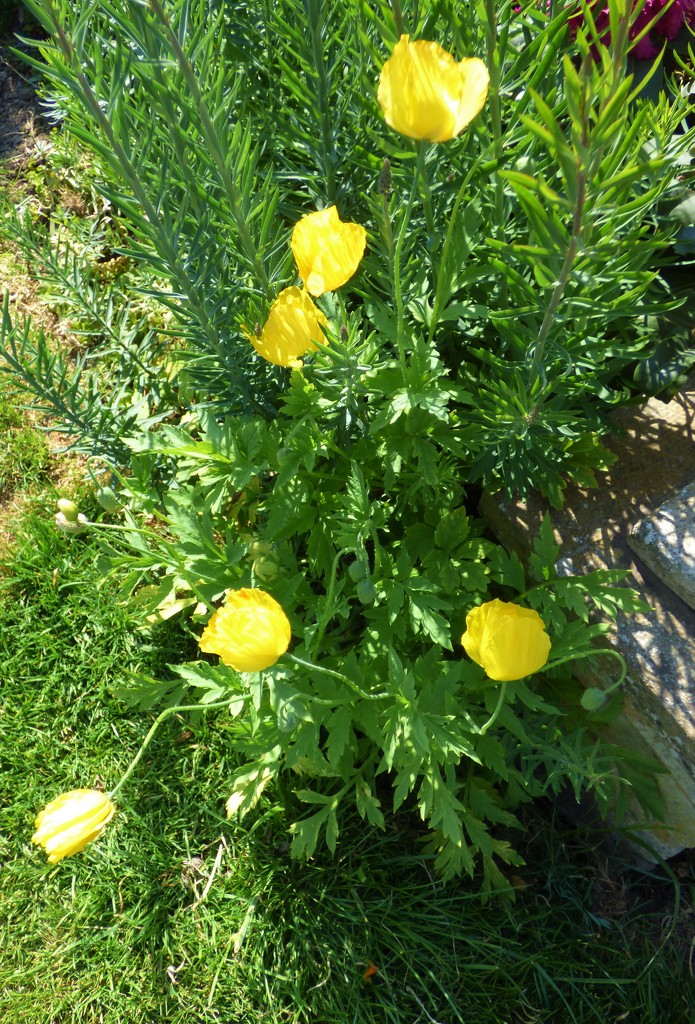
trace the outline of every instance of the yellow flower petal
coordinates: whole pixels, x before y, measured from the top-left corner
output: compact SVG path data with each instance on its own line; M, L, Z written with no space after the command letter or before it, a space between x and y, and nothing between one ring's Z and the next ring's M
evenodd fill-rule
M355 223L341 221L336 206L306 215L294 227L291 242L291 246L297 265L299 274L307 290L314 296L338 289L353 276L363 256L366 243L366 231L362 226Z
M202 651L219 655L223 663L240 672L258 672L274 664L287 649L291 639L291 627L288 619L279 603L267 593L257 588L243 588L229 592L224 605L213 614L200 639L199 646Z
M459 135L481 110L487 97L490 78L485 64L479 58L468 58L457 63L453 56L435 42L420 40L411 43L409 35L402 35L382 69L377 97L387 123L398 132L413 139L435 142L448 141Z
M323 313L319 310L305 291L294 286L282 290L271 307L265 324L259 336L247 331L247 336L258 353L267 360L276 365L291 367L301 366L301 356L325 343L325 338L320 327L328 322Z
M539 671L548 661L551 645L543 621L536 611L496 599L472 609L466 617L466 631L460 640L469 657L483 668L490 679L500 682L518 680Z
M97 837L115 813L115 807L106 794L96 790L80 789L62 794L43 809L36 818L35 826L36 830L31 841L43 847L48 856L49 862L56 863L64 857L80 852L86 845Z

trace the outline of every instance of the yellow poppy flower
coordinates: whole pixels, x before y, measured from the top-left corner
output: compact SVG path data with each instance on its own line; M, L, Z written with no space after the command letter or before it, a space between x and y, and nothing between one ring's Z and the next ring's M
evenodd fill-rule
M260 336L247 331L247 336L260 356L276 365L291 367L298 367L302 365L300 357L324 343L325 338L320 326L328 323L323 313L319 310L305 291L294 286L282 290L272 305Z
M453 56L435 42L420 40L411 43L409 35L402 35L382 69L377 97L388 125L400 133L413 139L434 142L443 142L456 138L481 110L487 97L489 82L488 71L483 61L477 58L467 58L457 63Z
M257 588L243 588L229 592L224 605L213 614L200 639L199 646L202 651L219 655L223 663L240 672L258 672L273 665L288 648L291 638L291 627L286 615L279 603L267 593Z
M113 816L115 809L114 805L105 793L90 789L78 789L61 795L47 805L37 816L35 824L36 831L32 838L32 842L43 847L48 856L49 862L55 863L65 857L73 855L83 850L87 844L96 838Z
M299 274L307 290L314 296L338 289L353 276L363 256L366 243L366 231L360 224L341 221L335 205L326 209L305 215L294 227L291 242L291 246L297 265Z
M542 619L536 611L496 599L474 608L467 614L466 627L461 642L469 657L483 668L489 678L495 681L504 682L521 679L541 669L548 661L551 644Z

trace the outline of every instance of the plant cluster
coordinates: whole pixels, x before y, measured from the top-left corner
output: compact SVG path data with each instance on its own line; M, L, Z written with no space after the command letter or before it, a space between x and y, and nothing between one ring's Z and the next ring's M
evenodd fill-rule
M147 706L167 702L158 721L182 707L226 707L228 740L248 761L230 779L229 814L247 814L268 787L290 786L307 809L292 826L292 854L311 857L321 837L335 850L343 806L351 803L371 826L384 826L384 807L412 805L426 824L443 874L482 869L485 887L503 884L500 866L519 862L509 838L520 802L559 788L592 789L605 810L629 774L647 804L654 794L626 755L597 740L592 729L619 710L619 698L575 685L570 662L596 654L592 643L607 627L590 623L590 606L612 615L641 606L614 574L558 577L553 532L547 519L527 568L488 538L472 514L471 484L523 494L534 488L559 507L567 480L589 485L612 457L600 442L606 412L639 391L634 375L655 347L653 323L682 304L663 270L679 226L660 216L661 204L678 196L693 140L685 100L640 103L626 67L634 15L612 2L610 44L602 44L589 7L571 39L569 8L550 18L533 5L376 4L286 0L272 4L103 0L76 10L68 0L29 0L50 37L37 59L55 114L93 155L97 187L120 224L116 252L141 268L140 290L167 311L164 325L116 311L100 319L120 360L114 384L78 370L4 310L5 359L19 383L56 410L102 476L97 497L111 519L98 526L111 565L126 570L122 596L141 612L143 625L186 613L205 658L172 667L173 680L135 679L132 697ZM36 836L61 850L91 838L79 795L42 821ZM52 261L75 298L78 278L70 251ZM33 225L21 215L14 223L19 239L31 239ZM92 311L100 309L97 286L82 290Z

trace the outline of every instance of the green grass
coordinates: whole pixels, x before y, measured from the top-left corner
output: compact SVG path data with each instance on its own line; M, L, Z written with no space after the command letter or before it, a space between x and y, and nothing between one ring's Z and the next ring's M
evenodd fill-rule
M222 717L165 723L126 788L116 819L85 853L52 867L30 842L35 812L61 790L116 782L148 729L153 716L128 710L111 696L128 665L156 674L192 651L186 631L170 625L153 638L134 632L98 567L98 553L85 536L70 538L56 532L51 522L30 517L0 580L0 791L3 809L0 849L5 871L0 900L0 1024L232 1024L427 1022L478 1024L557 1021L608 1024L619 1019L687 1024L690 985L682 950L673 939L660 943L663 902L688 895L675 878L633 879L631 898L612 921L596 910L597 861L584 835L560 832L550 817L534 813L528 826L526 889L514 905L500 902L482 908L471 882L444 885L433 876L415 820L403 814L378 834L357 821L346 822L336 859L319 859L305 865L290 862L283 810L267 802L244 826L226 821L223 806L234 761ZM370 982L362 977L370 960L379 970Z
M44 435L29 423L26 415L18 405L17 394L9 388L6 381L0 379L0 436L3 440L0 444L0 497L19 487L26 488L46 478L49 462L49 451Z

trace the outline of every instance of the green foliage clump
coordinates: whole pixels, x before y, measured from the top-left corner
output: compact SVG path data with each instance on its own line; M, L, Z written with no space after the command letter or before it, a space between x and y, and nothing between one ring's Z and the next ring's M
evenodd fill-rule
M293 854L310 858L322 838L335 851L342 817L351 805L370 826L384 827L386 808L413 807L427 825L438 868L447 875L482 867L484 888L504 885L501 867L519 862L509 837L521 802L565 786L594 792L603 811L647 767L596 739L593 730L620 708L595 690L582 697L569 669L607 629L590 620L591 605L611 615L643 607L613 576L558 577L551 526L547 520L528 568L489 540L473 516L472 485L526 495L535 489L560 507L568 479L588 486L613 457L601 444L606 413L640 389L639 366L655 353L654 322L681 304L664 270L679 226L660 217L661 205L678 195L694 138L683 99L642 103L626 70L629 16L615 2L612 46L596 45L590 28L570 39L567 9L552 17L507 3L418 5L300 2L257 4L105 0L77 9L67 0L28 0L50 37L36 60L55 114L93 155L96 189L115 216L108 244L140 274L135 285L160 312L132 313L128 277L86 272L69 237L56 254L22 213L9 226L60 287L79 333L105 341L107 376L89 367L87 350L77 367L4 310L5 364L86 450L110 468L115 489L101 504L121 520L101 525L110 563L126 570L122 591L146 624L187 613L196 631L229 589L256 587L269 590L291 620L292 650L263 673L242 673L204 659L174 667L175 681L139 680L132 700L228 706L225 734L247 761L230 776L229 813L248 813L270 786L290 788L303 807L291 825ZM459 56L480 55L490 72L489 102L460 138L432 146L391 133L380 117L375 88L379 69L401 34L404 17L413 38L436 39ZM253 349L296 276L288 241L294 226L307 213L332 206L367 231L367 251L356 275L316 300L326 340L289 369L262 360ZM548 629L553 651L542 675L500 682L462 655L460 641L470 609L496 597L535 609ZM642 778L640 795L653 806L653 792ZM83 243L93 251L99 225Z

